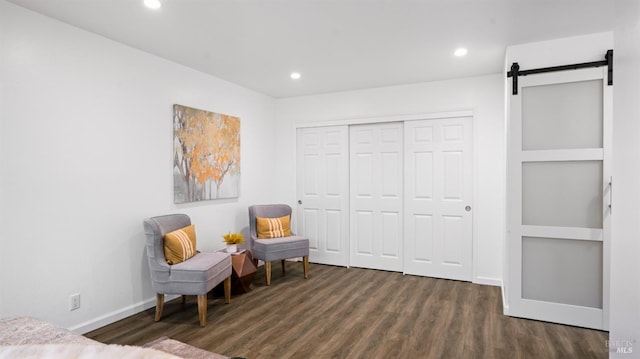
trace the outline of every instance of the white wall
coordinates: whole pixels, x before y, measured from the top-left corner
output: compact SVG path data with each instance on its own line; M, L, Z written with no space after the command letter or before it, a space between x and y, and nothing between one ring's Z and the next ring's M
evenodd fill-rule
M275 201L275 175L271 176L271 159L275 154L275 103L273 99L42 16L0 0L0 23L3 42L0 48L0 109L0 207L1 213L0 316L31 315L83 332L155 304L144 248L143 217L175 212L188 213L196 225L200 251L222 248L221 235L231 230L239 230L248 224L247 206L253 203ZM242 164L241 195L237 200L219 200L190 205L173 206L172 183L172 107L174 103L241 117ZM68 310L69 294L81 293L81 309L72 312Z
M611 263L611 288L610 341L619 341L617 347L628 347L628 342L632 342L633 355L625 354L612 354L611 357L627 358L640 356L640 186L640 101L640 4L636 1L616 1L617 26L614 32L614 83L613 174L614 181L612 229Z
M397 86L276 100L279 137L277 152L279 163L278 171L283 177L278 183L278 197L283 198L292 206L296 205L295 131L296 125L317 122L334 121L464 110L473 110L475 171L474 176L475 191L474 216L475 266L474 281L487 284L500 285L502 277L501 268L504 208L503 204L504 148L503 144L504 132L503 83L501 74L480 77Z

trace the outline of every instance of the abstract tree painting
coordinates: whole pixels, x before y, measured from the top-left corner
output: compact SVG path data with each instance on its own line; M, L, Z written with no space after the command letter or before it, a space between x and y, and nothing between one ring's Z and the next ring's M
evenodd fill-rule
M174 202L177 204L197 201L238 197L240 177L240 118L192 108L175 104L173 108L174 152Z

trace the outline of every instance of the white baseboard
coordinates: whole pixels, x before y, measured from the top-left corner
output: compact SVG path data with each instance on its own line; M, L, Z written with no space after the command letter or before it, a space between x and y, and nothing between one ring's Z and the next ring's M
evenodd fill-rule
M509 306L507 302L505 290L504 285L502 285L501 288L502 295L503 309L503 314L505 315L509 315Z
M498 286L502 287L502 280L498 278L495 278L478 276L474 278L473 283L478 284L485 285Z
M115 322L156 306L156 298L154 297L132 305L112 312L69 328L67 328L79 334L84 334ZM180 297L179 295L165 295L165 302Z

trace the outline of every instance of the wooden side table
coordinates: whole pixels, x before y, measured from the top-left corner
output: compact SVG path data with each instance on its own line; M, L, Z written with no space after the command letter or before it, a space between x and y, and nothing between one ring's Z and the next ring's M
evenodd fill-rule
M256 274L256 266L255 266L250 252L246 250L235 253L231 253L232 266L231 287L231 292L234 294L240 294L245 293L251 290L251 284Z

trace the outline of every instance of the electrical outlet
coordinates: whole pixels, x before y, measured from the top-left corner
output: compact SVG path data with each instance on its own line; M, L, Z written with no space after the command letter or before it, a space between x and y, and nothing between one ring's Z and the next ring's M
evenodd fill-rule
M78 293L74 294L73 293L70 297L70 309L68 310L72 311L80 308L80 294Z

